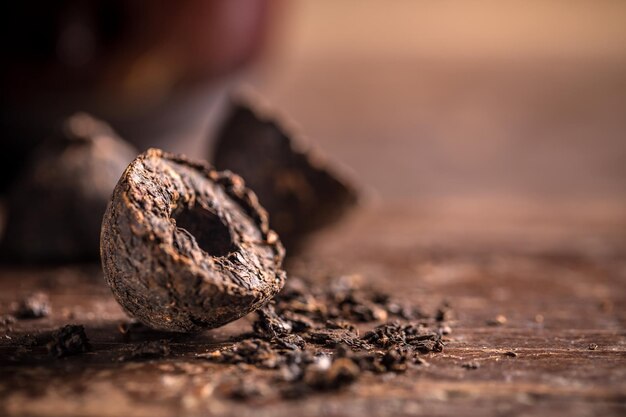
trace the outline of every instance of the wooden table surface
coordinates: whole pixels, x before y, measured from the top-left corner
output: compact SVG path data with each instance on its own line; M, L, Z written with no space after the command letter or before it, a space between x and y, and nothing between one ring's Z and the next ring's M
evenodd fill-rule
M0 331L0 415L67 416L269 415L273 416L362 415L624 415L626 411L626 245L626 221L621 207L590 204L553 206L525 206L520 202L494 203L447 200L434 203L387 203L365 208L345 222L320 234L302 256L289 262L288 269L291 276L338 277L344 274L358 274L371 283L432 312L446 300L453 310L452 331L443 353L423 355L427 363L403 374L366 375L345 390L293 400L239 402L224 398L215 389L222 379L247 369L232 365L215 364L197 360L194 354L208 350L250 327L246 318L220 329L193 336L175 337L144 330L126 342L116 327L128 320L109 293L98 265L60 266L42 268L5 266L0 269L0 314L7 313L10 303L34 291L45 291L51 298L52 314L44 319L21 321ZM81 356L53 359L41 347L21 348L25 336L48 331L68 323L83 324L94 350ZM117 359L131 342L172 337L172 356L145 362L121 362ZM500 314L507 320L499 326L488 325ZM462 367L471 360L479 364L477 370Z

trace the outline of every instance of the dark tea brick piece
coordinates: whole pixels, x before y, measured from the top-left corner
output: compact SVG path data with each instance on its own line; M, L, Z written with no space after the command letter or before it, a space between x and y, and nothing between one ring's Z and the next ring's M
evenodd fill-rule
M355 188L344 179L340 178L320 155L305 148L303 143L297 140L289 133L273 118L260 115L244 104L234 103L230 113L218 134L213 156L214 165L219 169L227 169L237 173L243 177L248 185L257 195L261 203L269 212L271 227L277 231L289 252L296 248L301 239L309 233L337 220L358 202Z
M22 176L14 186L8 198L8 215L6 231L0 252L9 262L59 262L97 260L99 255L99 237L101 220L114 187L125 168L137 153L132 146L121 140L107 124L84 113L77 113L67 119L58 133L49 141L36 151Z
M228 172L218 172L206 164L151 148L136 158L126 170L116 187L102 223L101 246L102 262L106 279L116 298L128 313L146 325L159 330L186 332L221 326L256 310L268 301L284 286L285 274L281 268L284 251L276 233L269 229L266 211L259 205L256 195L247 188L240 177Z

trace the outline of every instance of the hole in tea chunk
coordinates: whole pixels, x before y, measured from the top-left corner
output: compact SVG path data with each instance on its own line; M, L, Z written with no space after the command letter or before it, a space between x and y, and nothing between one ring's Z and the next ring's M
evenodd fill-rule
M211 256L216 257L221 257L237 250L230 233L229 229L216 214L198 205L191 207L185 207L180 211L173 215L178 228L184 229L194 237L199 247Z

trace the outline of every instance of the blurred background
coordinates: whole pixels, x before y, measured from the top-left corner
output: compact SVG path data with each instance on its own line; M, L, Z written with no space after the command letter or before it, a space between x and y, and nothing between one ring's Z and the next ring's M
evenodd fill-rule
M305 133L332 154L352 167L367 184L371 184L381 195L395 198L456 196L487 197L525 196L529 198L585 200L589 198L625 201L626 189L626 3L618 1L583 2L569 1L468 2L400 1L342 1L294 2L285 17L274 60L269 60L255 86L280 108L287 110L303 127Z
M463 198L486 201L499 200L522 204L607 204L619 210L626 208L626 2L620 1L482 1L478 2L342 0L106 1L72 1L48 3L25 1L3 5L3 50L9 55L3 66L2 162L4 183L10 182L29 153L59 119L75 110L86 110L111 123L118 133L142 150L151 145L203 159L209 156L211 135L221 119L228 97L242 88L252 90L298 125L301 132L315 145L351 169L360 182L370 187L378 197L395 201Z

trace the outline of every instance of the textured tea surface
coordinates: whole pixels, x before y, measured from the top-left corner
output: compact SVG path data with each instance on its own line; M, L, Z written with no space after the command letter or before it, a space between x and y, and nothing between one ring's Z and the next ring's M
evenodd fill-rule
M398 300L417 307L427 316L443 316L451 329L442 352L419 354L423 362L400 372L364 372L356 381L329 392L317 391L293 398L276 398L271 391L251 391L238 383L252 375L263 379L272 371L245 363L229 364L197 358L215 351L232 349L233 340L250 331L253 318L244 318L225 327L192 336L156 332L131 324L106 287L98 267L14 268L3 267L0 274L0 315L10 313L11 304L40 290L50 298L50 315L41 319L19 320L2 326L0 348L0 410L3 415L122 415L137 416L186 415L348 415L352 416L385 415L624 415L626 396L625 290L624 218L621 209L589 204L581 208L543 206L539 209L449 201L439 206L386 206L361 212L345 224L318 236L305 256L286 265L290 276L305 278L317 284L354 274ZM66 324L83 324L91 349L81 354L57 358L49 353L46 344L53 333ZM353 369L343 360L336 371L347 376ZM361 336L378 323L360 323ZM232 398L239 391L246 399Z
M306 144L286 128L278 116L264 113L245 104L233 103L228 116L218 132L212 161L219 170L230 170L241 175L258 196L261 203L270 215L270 224L279 234L289 253L297 249L304 237L314 231L334 222L357 204L357 190L346 180L341 178L334 167L315 151L308 149Z
M203 162L197 162L156 149L149 149L134 160L125 171L116 186L102 223L101 245L102 263L106 280L120 304L134 317L154 329L185 332L221 326L259 308L284 286L285 272L281 269L284 250L275 233L269 229L267 215L254 194L244 184L241 178L228 172L218 172Z
M102 218L114 187L125 168L138 153L133 147L118 136L108 124L85 113L76 113L66 119L56 131L47 133L53 136L34 151L27 166L13 186L7 201L8 217L6 231L0 242L3 259L10 262L43 263L96 261L99 257L100 250L99 240Z

